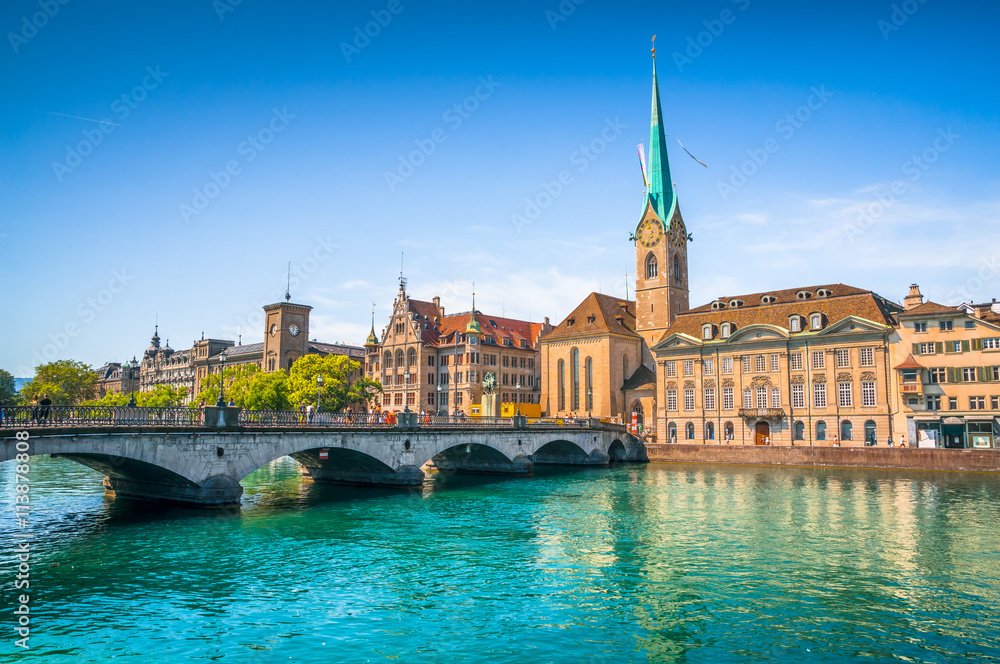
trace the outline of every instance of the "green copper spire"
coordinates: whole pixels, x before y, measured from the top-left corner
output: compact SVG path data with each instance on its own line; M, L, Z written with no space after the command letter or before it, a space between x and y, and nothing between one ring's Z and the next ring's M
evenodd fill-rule
M367 347L374 347L378 345L379 341L374 329L374 308L372 314L372 321L371 330L368 338L365 345Z
M466 333L470 333L481 334L481 328L476 318L475 305L475 293L473 290L473 295L472 314L469 322L466 329Z
M671 181L668 159L655 63L655 48L653 48L653 80L651 122L649 146L649 173L648 198L657 214L664 222L665 226L669 226L670 222L669 216L674 200L674 193Z

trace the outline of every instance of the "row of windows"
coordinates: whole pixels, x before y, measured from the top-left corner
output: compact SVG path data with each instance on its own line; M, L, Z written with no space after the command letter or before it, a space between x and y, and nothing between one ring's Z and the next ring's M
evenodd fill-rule
M1000 366L986 366L984 367L940 367L927 369L925 374L920 369L906 369L901 372L904 383L918 382L922 375L926 375L926 382L932 384L978 382L1000 382Z
M871 443L877 442L877 425L872 419L864 422L864 441ZM840 427L840 439L845 441L854 440L854 428L851 420L842 420ZM816 423L815 432L815 439L819 441L827 440L828 428L826 422L821 420ZM801 421L796 421L793 426L793 440L805 440L805 423ZM705 422L704 436L706 440L715 440L715 422ZM685 439L694 441L696 433L695 425L692 421L685 424ZM725 422L724 427L725 440L729 441L734 439L734 426L732 422ZM668 437L672 440L677 440L677 424L671 421L668 425Z
M939 331L953 331L954 327L954 320L941 320L937 322ZM920 333L926 333L928 329L928 322L914 322L914 331ZM975 321L970 320L966 320L963 326L967 329L975 329L976 325ZM1000 339L996 339L995 341L1000 341Z
M721 339L729 338L737 329L735 324L730 322L724 322L717 326L708 322L702 326L702 340L711 340L715 338L717 333ZM808 326L810 330L822 330L826 323L826 318L824 314L820 313L814 313L809 315L808 320ZM800 332L805 329L806 321L806 317L798 315L793 315L789 317L788 328L790 332Z
M579 348L572 348L570 355L570 386L571 410L581 410L581 373ZM588 357L584 361L584 388L583 395L585 399L585 410L593 410L593 363L592 358ZM567 410L567 391L565 371L565 360L560 359L557 364L557 388L558 408L561 412Z
M975 338L977 339L919 342L912 343L912 354L917 355L927 355L951 353L961 353L984 350L1000 350L1000 338Z
M987 401L986 396L978 395L973 396L969 396L967 401L969 410L986 410ZM927 410L942 410L942 397L938 395L926 395L925 397ZM1000 410L1000 396L989 396L989 409L993 411ZM947 397L947 405L949 410L959 410L959 401L958 397ZM917 405L920 401L916 398L911 398L908 403L911 405Z
M759 386L755 388L744 388L742 409L782 408L781 389L774 387ZM854 407L853 383L849 382L839 382L836 387L839 407ZM866 407L873 407L877 405L876 382L861 382L861 406ZM827 408L827 386L823 383L815 383L813 387L813 406L817 408ZM791 385L791 408L796 409L805 408L805 385ZM716 388L703 388L703 402L705 410L716 410ZM722 390L722 410L734 410L734 388L725 386ZM683 391L683 410L689 411L695 410L695 389L689 388ZM678 411L678 390L666 390L666 406L668 411Z
M760 372L780 372L780 356L777 352L772 354L744 355L741 360L743 373ZM875 349L871 347L857 348L859 367L870 367L875 365ZM841 368L852 367L852 349L834 349L836 367ZM826 366L826 352L822 350L811 351L811 368L823 370ZM803 353L789 353L789 370L803 370ZM681 366L684 377L694 376L695 360L682 360ZM704 375L715 375L715 358L704 358L702 362ZM733 374L733 357L723 357L722 361L721 374ZM677 361L668 361L664 363L667 378L677 377Z

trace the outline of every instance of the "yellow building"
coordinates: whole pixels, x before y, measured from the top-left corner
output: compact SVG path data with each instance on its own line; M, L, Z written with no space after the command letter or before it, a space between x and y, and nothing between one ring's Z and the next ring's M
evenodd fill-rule
M924 301L918 286L914 284L904 302L905 310L899 314L892 346L894 374L895 427L908 443L923 447L984 448L999 446L1000 436L1000 305L995 301L984 304L964 304L954 307Z
M660 441L684 443L860 446L892 436L889 339L899 306L870 291L837 284L721 298L678 315L653 349L658 365L656 424Z

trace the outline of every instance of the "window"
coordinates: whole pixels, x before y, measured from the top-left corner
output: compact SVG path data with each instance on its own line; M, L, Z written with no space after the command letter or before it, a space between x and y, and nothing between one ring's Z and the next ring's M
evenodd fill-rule
M975 321L967 320L963 326L967 329L975 329L976 325Z
M991 410L1000 410L1000 396L991 396L990 401L991 406Z
M802 353L795 353L789 355L789 364L791 370L803 370Z
M958 410L958 401L957 397L948 397L948 408L951 410Z
M932 342L923 342L916 345L916 347L919 355L927 355L935 353L935 344Z
M847 441L849 440L853 440L853 427L851 421L847 420L841 421L841 440Z
M742 357L742 369L743 373L749 373L751 370L751 356L747 355Z
M714 358L708 358L703 361L703 373L706 375L714 375L715 372L714 367Z
M753 409L753 398L751 390L749 388L745 388L743 392L743 409Z
M691 440L695 439L695 428L693 423L689 422L685 427L686 431L686 439Z
M811 327L814 331L822 328L822 314L813 314L811 317Z
M800 384L791 386L791 402L792 408L805 408L804 385Z
M995 350L1000 349L1000 338L983 338L982 341L982 346L983 350Z
M668 377L676 377L676 361L667 361L665 364L665 375ZM625 378L629 378L626 375Z
M849 349L836 349L835 351L836 365L838 368L843 367L850 367L850 353Z
M767 397L767 388L762 386L756 387L756 403L758 409L766 409L768 404Z
M677 435L676 428L676 423L671 422L668 426L668 437L672 442L676 442Z
M667 410L672 411L677 411L677 390L667 390Z
M796 421L794 427L794 440L804 440L804 434L805 426L802 421Z
M705 440L715 440L714 422L707 422L705 428Z
M985 396L969 396L969 406L970 410L985 410Z
M771 408L778 409L776 408L781 408L780 388L772 388L771 393Z
M716 410L715 392L715 388L706 388L704 391L704 406L706 410Z
M813 351L811 356L812 360L812 369L825 369L825 355L823 351Z
M875 366L874 355L874 349L870 347L861 348L859 352L860 366Z
M770 371L775 372L779 371L780 365L779 354L772 354L769 356L770 366Z
M967 367L961 369L962 382L976 382L976 372L974 367Z
M658 277L658 265L657 260L654 254L650 253L647 257L645 266L646 270L646 279L653 279Z
M734 406L734 388L730 387L726 387L722 389L723 401L723 410L733 410Z
M943 320L939 322L939 329L942 331L953 331L953 320Z
M561 411L565 411L566 407L565 392L565 360L559 359L557 366L557 381L558 403L558 409Z
M940 410L941 406L941 396L926 396L926 406L927 410Z
M673 265L674 279L676 282L680 282L682 278L680 264L677 254L673 255Z
M731 333L731 325L728 323L723 323L721 327L721 336L724 338L728 338Z
M927 329L927 322L915 322L914 325L914 331L918 333L926 333Z
M826 440L826 435L827 427L825 421L819 421L816 425L816 439L820 441Z
M713 327L710 323L703 326L703 339L708 340L712 339L713 335Z
M587 357L585 361L585 367L587 395L586 401L588 411L593 410L593 362L591 357ZM528 385L531 384L533 377L529 375L528 380ZM524 357L522 358L521 360L523 368Z
M695 389L684 389L684 410L686 411L695 410Z
M962 343L959 339L959 341L955 341L949 342L951 348L951 352L958 353L963 352Z
M762 355L754 356L754 367L755 371L760 372L766 371L767 367L766 361L766 356Z
M984 369L987 381L1000 381L1000 366L994 366L990 367L985 367Z
M726 357L722 359L722 365L721 374L733 374L733 357Z
M798 332L801 328L801 324L799 316L792 316L789 321L789 328L791 332Z
M694 376L694 364L693 360L683 360L683 376L688 377Z
M733 440L734 436L734 425L730 422L726 422L724 426L725 435L727 440Z
M580 410L580 368L579 351L576 347L571 350L572 393L572 410Z
M815 383L813 393L814 401L814 407L821 408L825 408L827 404L826 384L822 383Z
M838 382L838 402L840 407L853 407L852 390L852 384L849 382Z
M862 406L867 407L871 407L876 406L876 382L862 382Z

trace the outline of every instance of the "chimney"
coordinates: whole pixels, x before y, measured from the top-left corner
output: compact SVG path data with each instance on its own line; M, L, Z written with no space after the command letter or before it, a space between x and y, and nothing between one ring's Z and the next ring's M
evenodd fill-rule
M438 318L444 318L444 308L440 304L440 296L433 296L432 302L434 306L438 313Z
M917 284L911 284L909 294L904 299L904 309L908 311L922 304L923 304L923 297Z

